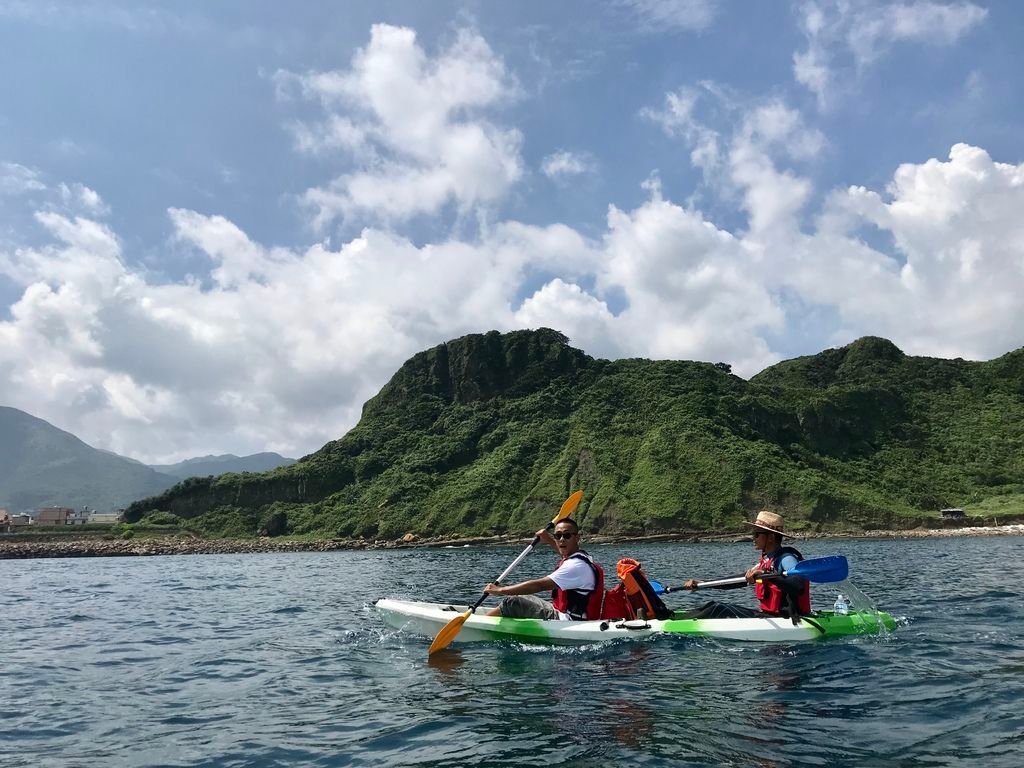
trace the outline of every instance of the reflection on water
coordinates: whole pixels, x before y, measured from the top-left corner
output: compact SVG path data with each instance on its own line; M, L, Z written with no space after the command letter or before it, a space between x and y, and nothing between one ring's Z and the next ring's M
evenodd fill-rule
M451 674L466 662L460 649L453 649L449 647L431 654L427 658L427 664L432 668L446 674Z
M368 603L380 595L461 602L475 599L482 585L519 552L511 548L77 560L0 561L5 596L0 622L5 657L0 670L0 753L6 766L211 765L764 765L1017 765L1021 763L1024 679L1024 587L1006 576L1007 563L1016 563L1022 539L961 539L954 551L943 541L804 542L807 557L845 554L856 586L901 620L893 635L814 643L759 645L673 637L641 642L626 640L578 648L525 646L514 642L454 645L428 658L427 640L386 629ZM750 564L748 545L660 544L600 547L605 564L630 555L668 584L694 573L730 574ZM548 574L552 560L538 552L520 567L517 578ZM814 605L831 608L835 590L818 589ZM675 607L693 607L692 594L667 595ZM729 597L753 605L753 594L739 591ZM852 589L844 591L857 607L861 597ZM971 578L947 578L968 569Z

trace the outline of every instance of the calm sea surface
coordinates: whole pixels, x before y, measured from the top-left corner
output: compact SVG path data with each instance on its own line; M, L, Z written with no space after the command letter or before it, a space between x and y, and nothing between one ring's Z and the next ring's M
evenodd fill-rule
M851 560L851 580L901 624L891 636L788 645L769 645L674 638L576 648L533 648L511 643L455 646L428 664L427 641L386 630L369 605L378 596L468 601L518 553L517 548L485 548L217 556L0 561L0 762L1 766L574 765L1024 765L1024 592L1019 565L1024 538L889 541L812 541L801 544L806 556L844 554ZM648 573L665 581L732 575L755 561L751 545L601 545L591 550L607 567L626 554L642 560ZM544 575L554 563L554 553L538 550L514 574L521 578ZM694 606L699 596L669 595L671 605ZM835 592L820 587L814 603L829 606ZM752 604L749 592L722 595Z

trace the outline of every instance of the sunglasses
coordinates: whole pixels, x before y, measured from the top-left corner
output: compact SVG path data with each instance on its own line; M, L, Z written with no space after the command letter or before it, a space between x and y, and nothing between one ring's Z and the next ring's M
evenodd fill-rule
M570 539L572 538L577 534L574 532L553 532L553 538L557 540Z

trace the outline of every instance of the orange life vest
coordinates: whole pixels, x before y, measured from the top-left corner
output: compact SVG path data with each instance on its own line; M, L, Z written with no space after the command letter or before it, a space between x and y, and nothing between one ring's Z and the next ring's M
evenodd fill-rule
M623 558L616 563L616 570L620 583L614 588L606 592L601 618L618 619L637 619L639 610L643 609L646 619L662 619L670 617L673 613L664 604L654 591L644 573L639 562L631 558Z

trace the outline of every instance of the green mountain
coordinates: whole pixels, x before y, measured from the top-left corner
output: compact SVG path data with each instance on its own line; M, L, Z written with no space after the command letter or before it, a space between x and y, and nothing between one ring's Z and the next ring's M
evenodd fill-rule
M155 471L182 479L199 476L218 475L230 472L264 472L295 463L295 459L287 458L272 452L262 452L242 457L231 454L211 455L189 459L176 464L166 465L148 465Z
M175 483L175 478L160 474L147 466L112 453L92 448L73 435L57 428L45 421L13 408L0 406L0 506L12 512L27 511L46 506L87 507L103 512L116 510L135 500L163 491Z
M640 534L685 530L736 530L759 507L783 511L794 526L808 529L911 526L952 505L987 514L1024 513L1024 349L987 362L909 357L883 338L863 338L845 347L779 363L747 381L730 374L726 365L683 361L599 360L571 347L558 331L542 330L465 336L413 356L363 409L361 420L348 434L294 464L265 474L194 478L129 508L130 520L157 509L190 519L197 528L233 535L265 531L388 538L404 535L483 534L530 531L542 524L572 489L586 492L576 517L593 533Z

